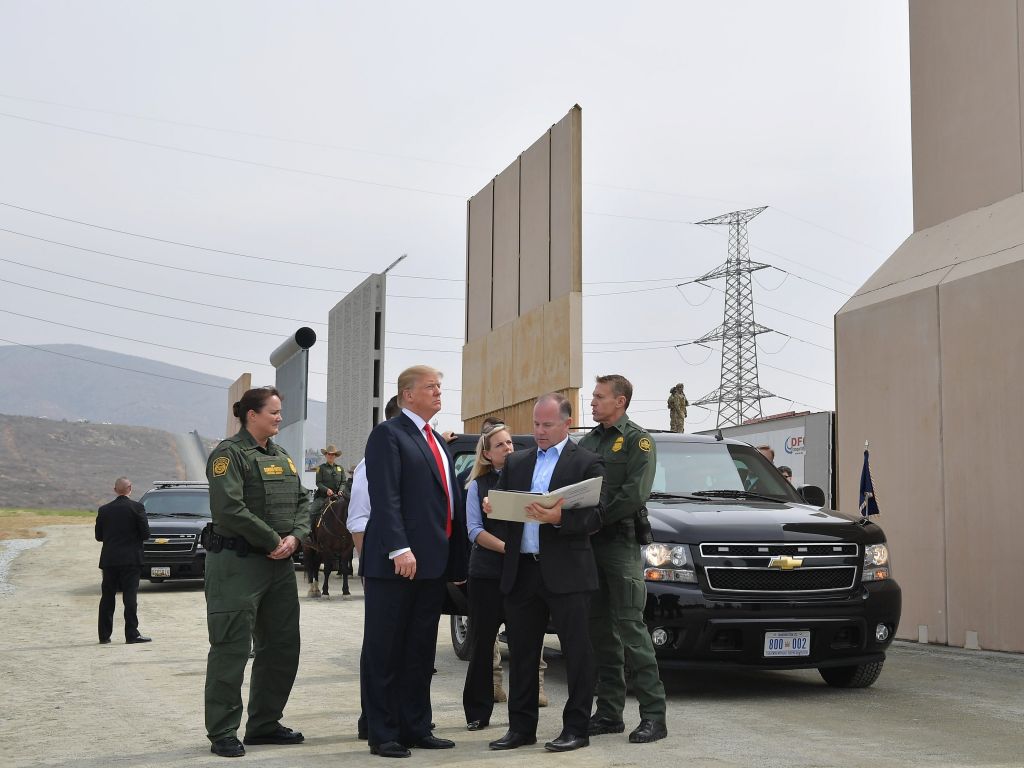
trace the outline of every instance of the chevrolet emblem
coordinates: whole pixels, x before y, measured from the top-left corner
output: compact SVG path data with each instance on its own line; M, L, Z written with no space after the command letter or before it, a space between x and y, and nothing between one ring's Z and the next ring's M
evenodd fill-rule
M769 565L770 568L777 568L786 571L801 567L803 563L803 558L793 558L785 555L771 558Z
M157 544L163 545L169 543L169 539L165 538L157 538L153 541Z

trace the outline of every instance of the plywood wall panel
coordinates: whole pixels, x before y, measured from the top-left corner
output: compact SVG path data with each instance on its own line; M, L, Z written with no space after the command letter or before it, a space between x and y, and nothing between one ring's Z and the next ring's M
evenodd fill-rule
M571 291L582 291L582 241L581 110L577 105L551 129L551 270L550 295L553 300Z
M524 315L549 301L550 245L550 131L535 142L521 157L520 259L519 300L519 314Z
M494 185L492 181L468 202L468 226L466 340L471 341L489 333L491 329L492 238L493 233Z
M515 319L519 313L519 226L520 204L520 164L518 159L494 179L494 189L492 327L496 328Z

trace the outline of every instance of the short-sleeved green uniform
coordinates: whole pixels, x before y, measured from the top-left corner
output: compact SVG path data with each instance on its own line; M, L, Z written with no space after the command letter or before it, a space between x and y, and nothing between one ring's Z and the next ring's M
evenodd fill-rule
M634 515L648 500L656 468L656 448L648 433L625 415L608 428L600 424L581 440L580 445L603 456L605 467L603 490L604 520L602 529L591 538L599 576L599 589L591 598L590 634L595 656L597 675L595 694L597 698L595 716L616 720L623 720L626 691L624 668L627 659L632 672L641 718L665 723L666 701L652 642L643 620L646 594L640 548L635 538Z
M205 586L210 647L205 686L205 717L208 738L212 741L237 734L242 714L241 688L251 643L255 653L251 673L246 736L259 736L272 732L280 722L297 671L300 647L298 598L292 559L272 560L267 557L288 534L300 540L309 532L306 491L302 488L297 468L284 449L268 439L265 449L244 429L219 444L209 457L206 471L210 489L210 506L215 532L229 539L245 539L251 551L241 558L236 548L207 553Z

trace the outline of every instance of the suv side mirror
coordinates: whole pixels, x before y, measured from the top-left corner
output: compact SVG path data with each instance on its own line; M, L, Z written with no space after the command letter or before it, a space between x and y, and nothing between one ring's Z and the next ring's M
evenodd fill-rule
M820 487L812 485L803 485L798 490L798 492L807 504L817 507L824 507L826 503L826 497L824 492Z

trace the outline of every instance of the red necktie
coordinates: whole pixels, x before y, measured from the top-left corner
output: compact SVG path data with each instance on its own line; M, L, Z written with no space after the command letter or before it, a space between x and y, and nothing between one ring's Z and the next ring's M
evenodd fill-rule
M446 534L449 539L452 533L451 514L451 504L449 488L444 464L430 425L426 423L424 430L426 434L426 438L434 457L444 488L446 499Z

